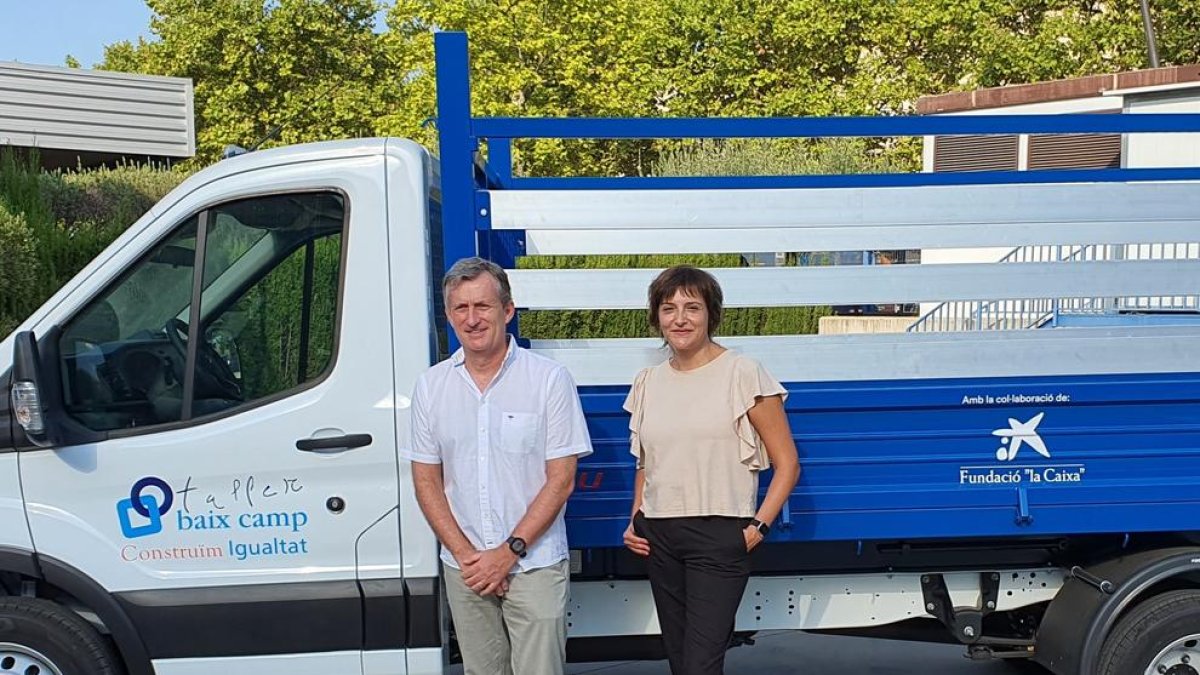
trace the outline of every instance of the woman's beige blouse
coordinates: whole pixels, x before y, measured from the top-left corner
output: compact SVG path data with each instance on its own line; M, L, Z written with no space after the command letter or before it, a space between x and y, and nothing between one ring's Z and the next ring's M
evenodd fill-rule
M747 415L759 397L780 395L786 398L786 390L755 360L727 350L704 366L688 371L678 371L667 362L640 371L623 406L630 414L631 450L645 474L642 510L647 518L710 516L752 517L756 511L758 472L770 466L766 450Z

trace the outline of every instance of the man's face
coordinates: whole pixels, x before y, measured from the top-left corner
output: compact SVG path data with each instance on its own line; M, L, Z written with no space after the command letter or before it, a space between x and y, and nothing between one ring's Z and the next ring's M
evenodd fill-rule
M446 305L447 316L459 341L466 352L483 356L494 356L507 350L505 325L514 317L515 307L511 302L506 305L501 302L498 281L489 274L482 274L477 278L463 281L449 292Z

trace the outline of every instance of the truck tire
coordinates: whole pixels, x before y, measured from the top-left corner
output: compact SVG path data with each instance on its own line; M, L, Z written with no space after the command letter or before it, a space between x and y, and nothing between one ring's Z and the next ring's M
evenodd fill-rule
M0 675L119 675L122 671L108 643L93 626L72 611L52 602L40 599L4 597L0 599Z
M1105 641L1098 660L1098 675L1124 675L1148 673L1169 673L1173 675L1193 675L1200 672L1200 590L1180 590L1164 593L1149 599L1138 605L1119 621Z

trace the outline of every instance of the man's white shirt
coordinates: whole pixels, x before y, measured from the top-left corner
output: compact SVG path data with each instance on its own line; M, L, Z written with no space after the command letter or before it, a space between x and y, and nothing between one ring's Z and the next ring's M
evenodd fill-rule
M401 456L413 462L443 465L443 480L451 511L469 541L478 550L492 549L505 543L546 481L546 461L571 456L586 456L593 451L574 380L563 365L517 346L511 336L504 364L484 393L479 391L466 368L462 349L425 372L416 382L411 409L411 444L401 450ZM568 549L564 516L561 512L544 534L531 544L526 557L517 562L521 572L553 565L567 558ZM446 564L457 569L457 563L447 549L440 555Z

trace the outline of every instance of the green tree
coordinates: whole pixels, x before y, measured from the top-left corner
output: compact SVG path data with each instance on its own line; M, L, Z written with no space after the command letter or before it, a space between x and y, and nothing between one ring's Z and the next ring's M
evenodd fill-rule
M374 123L398 94L390 89L396 79L380 48L382 40L374 31L374 17L380 6L373 0L230 0L198 3L193 0L147 0L153 12L150 29L155 39L116 43L107 48L101 68L193 78L197 126L197 153L200 162L216 160L226 144L252 145L275 133L277 137L267 144L288 143L374 135Z
M667 93L656 44L667 26L662 6L642 0L398 0L388 13L389 32L385 38L394 61L407 64L403 72L413 80L414 92L426 95L408 99L384 124L388 130L432 142L434 130L414 128L417 123L435 114L432 81L434 73L432 26L469 32L471 43L474 112L481 116L653 116L661 113L657 105ZM647 143L606 143L549 139L518 143L514 155L517 172L523 175L638 174L644 168L639 155L651 146Z
M387 30L377 35L372 20L378 8L374 0L233 0L199 3L194 0L147 0L154 12L151 41L110 45L103 64L106 68L192 77L195 81L201 162L215 158L225 143L250 144L282 124L279 143L386 133L408 137L436 148L436 129L425 122L436 115L432 30L466 30L471 36L475 113L498 116L780 116L911 113L920 95L1142 68L1146 62L1138 0L781 0L769 3L735 0L397 0L387 12ZM519 175L645 175L660 152L680 147L676 142L620 142L540 140L518 142L514 155ZM1153 6L1163 63L1176 64L1200 61L1200 4L1192 0L1155 0ZM902 161L915 156L913 143L873 142Z
M839 0L781 0L774 2L663 0L399 0L389 12L388 50L413 95L392 111L380 128L433 143L435 131L418 123L434 115L432 27L467 31L471 37L474 106L477 114L527 116L757 116L911 114L920 95L1143 68L1146 56L1137 0ZM517 144L515 169L524 175L645 174L661 151L679 148L676 142L608 142L544 140ZM1190 0L1155 0L1154 9L1164 64L1200 61L1200 4ZM901 163L914 160L916 142L875 142Z

